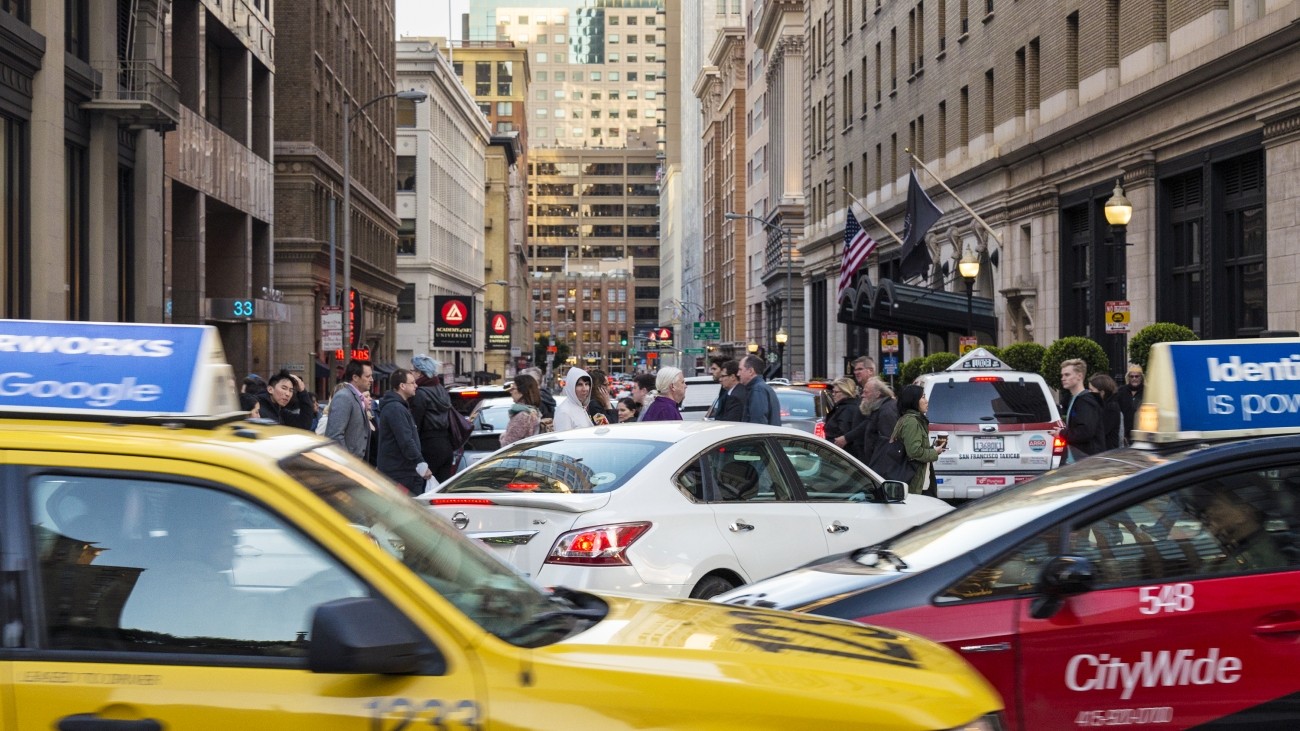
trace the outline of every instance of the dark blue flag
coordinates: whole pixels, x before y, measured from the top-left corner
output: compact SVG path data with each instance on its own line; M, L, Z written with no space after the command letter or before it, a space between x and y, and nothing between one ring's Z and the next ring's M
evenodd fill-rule
M914 169L909 175L909 186L900 261L900 279L905 281L919 276L923 277L932 263L930 253L924 239L929 230L941 217L942 213L929 197L919 182Z

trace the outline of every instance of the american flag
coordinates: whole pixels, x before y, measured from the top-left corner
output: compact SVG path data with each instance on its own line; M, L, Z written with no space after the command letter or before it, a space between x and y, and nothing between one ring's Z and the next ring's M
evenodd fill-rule
M852 286L853 278L856 273L876 247L877 243L865 232L852 212L848 210L844 234L844 255L839 276L837 292L837 300L842 297L844 292Z

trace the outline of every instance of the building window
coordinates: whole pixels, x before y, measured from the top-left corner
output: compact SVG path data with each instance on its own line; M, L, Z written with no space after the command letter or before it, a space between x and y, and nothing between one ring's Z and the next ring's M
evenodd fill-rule
M413 100L406 100L398 98L396 101L395 116L396 127L401 128L414 128L417 124L417 113L416 102Z
M411 323L416 322L416 308L415 283L407 283L398 296L397 302L398 308L397 318L398 322Z
M136 247L135 224L134 169L120 165L117 177L118 202L117 207L118 218L117 225L117 270L118 322L133 322L137 319L135 314L136 290Z
M30 22L30 12L28 0L0 0L0 12L4 12L17 18L24 23Z
M498 116L513 116L513 102L507 101L502 102L497 102L496 107L496 112Z
M1174 161L1158 172L1160 222L1157 233L1157 280L1162 285L1157 294L1157 318L1187 325L1203 339L1255 337L1267 327L1267 275L1265 255L1265 167L1257 136L1244 143L1231 143L1206 154L1196 152L1185 161Z
M491 81L492 63L487 61L475 62L475 97L482 97L489 96L492 90Z
M72 319L87 320L90 313L89 289L90 283L90 260L88 219L89 211L89 169L88 150L75 144L66 144L66 206L65 233L67 245L67 313Z
M65 0L65 52L83 61L89 61L88 11L87 0Z
M398 230L398 240L397 255L416 255L416 223L415 219L409 219L405 218L400 220Z
M413 156L404 156L398 155L397 160L396 178L398 192L414 192L416 187L416 158Z
M497 96L513 96L513 62L507 61L499 61L496 64L497 79L496 77Z

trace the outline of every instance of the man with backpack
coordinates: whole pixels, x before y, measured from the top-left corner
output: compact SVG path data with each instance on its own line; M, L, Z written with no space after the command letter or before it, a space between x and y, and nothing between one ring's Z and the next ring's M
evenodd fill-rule
M468 436L453 432L453 419L464 419L452 407L450 395L440 380L441 363L421 353L412 359L412 365L417 374L417 390L410 403L411 411L418 431L422 454L437 481L442 482L455 473L458 460L458 454Z

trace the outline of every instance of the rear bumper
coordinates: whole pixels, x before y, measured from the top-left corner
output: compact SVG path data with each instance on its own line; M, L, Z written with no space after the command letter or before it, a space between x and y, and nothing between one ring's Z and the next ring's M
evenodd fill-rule
M1022 471L1006 473L972 472L936 472L937 490L937 497L944 500L974 500L1045 474L1046 470Z
M637 571L632 566L591 567L544 564L533 580L545 587L560 586L599 593L615 593L667 598L685 598L689 596L690 586L678 584L649 584L643 581Z

